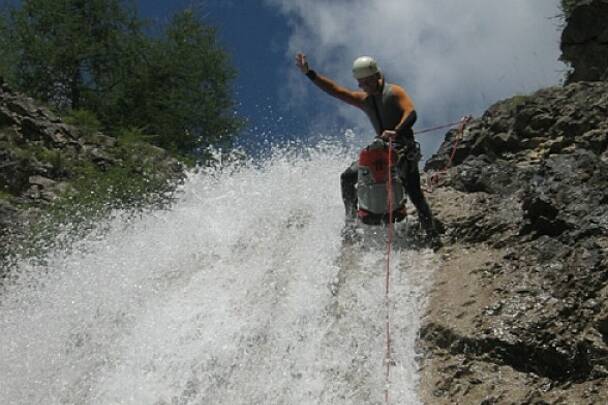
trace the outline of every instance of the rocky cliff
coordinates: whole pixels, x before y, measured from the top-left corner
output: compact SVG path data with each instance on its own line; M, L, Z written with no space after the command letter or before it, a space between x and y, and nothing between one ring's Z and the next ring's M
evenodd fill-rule
M111 137L85 127L66 124L58 115L28 97L13 91L0 80L0 274L7 263L3 260L25 248L33 248L33 242L38 237L51 237L52 233L49 228L65 220L76 222L75 214L102 215L105 208L151 202L154 194L158 195L170 189L183 174L183 166L164 150L132 137ZM42 221L50 234L41 235Z
M422 375L421 391L424 402L430 404L554 404L608 404L608 82L578 80L565 86L544 89L528 96L518 96L498 103L468 125L456 147L452 166L428 196L436 214L446 227L445 246L441 251L443 264L430 295L429 305L420 336ZM460 133L452 130L436 155L427 162L426 171L431 172L445 167ZM608 21L608 12L603 1L597 1L593 19L602 11L602 21ZM570 24L583 24L575 8L565 30L576 31Z
M567 21L567 24L562 34L561 42L562 58L565 62L571 64L572 70L568 76L567 82L608 80L608 24L605 19L608 14L608 0L580 0L573 6Z

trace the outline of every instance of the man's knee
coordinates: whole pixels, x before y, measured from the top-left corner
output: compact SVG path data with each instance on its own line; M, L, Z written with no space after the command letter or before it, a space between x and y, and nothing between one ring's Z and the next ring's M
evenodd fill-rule
M356 182L356 173L354 173L350 172L348 169L342 173L340 177L340 179L342 183L346 182L350 182L353 181L353 178Z
M397 167L398 169L399 175L402 179L402 181L406 181L406 180L410 173L410 164L406 158L402 157L401 157L397 163Z
M424 200L424 196L421 189L419 185L414 182L410 181L405 184L406 192L412 201L420 201Z
M341 176L341 187L343 191L343 193L349 193L347 194L355 193L357 179L349 176Z
M358 173L357 169L358 169L355 165L355 163L354 163L342 173L340 177L341 183L343 185L352 185L356 184L357 180Z

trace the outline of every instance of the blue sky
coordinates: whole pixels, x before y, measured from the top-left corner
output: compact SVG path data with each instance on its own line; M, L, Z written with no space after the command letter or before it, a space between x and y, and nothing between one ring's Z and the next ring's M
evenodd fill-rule
M307 54L313 68L348 87L356 87L349 70L351 62L357 55L368 54L377 59L388 80L403 85L415 102L419 118L416 129L453 122L465 114L481 115L493 102L518 94L526 94L545 86L560 84L566 68L558 59L560 30L559 0L510 0L507 8L503 0L461 0L457 2L442 0L263 0L139 1L140 14L163 23L175 11L194 5L209 23L217 27L220 41L230 54L239 74L234 86L239 113L249 118L250 125L241 138L241 144L262 148L285 139L311 139L317 134L342 137L346 128L353 128L362 141L372 136L371 128L363 114L330 98L311 85L293 65L293 55L300 50ZM435 151L445 132L420 137L425 158Z

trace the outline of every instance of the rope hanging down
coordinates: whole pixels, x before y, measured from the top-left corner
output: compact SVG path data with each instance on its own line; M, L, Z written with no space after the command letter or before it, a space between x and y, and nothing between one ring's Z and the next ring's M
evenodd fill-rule
M393 195L392 172L392 154L393 145L389 139L388 152L388 170L387 193L388 223L387 234L387 255L385 271L385 349L385 403L389 404L390 372L390 368L392 361L391 356L390 313L390 260L392 251L393 237ZM419 134L429 132L458 125L458 135L454 142L450 156L445 168L439 172L430 177L431 186L434 178L438 180L438 175L446 173L452 163L455 153L457 147L463 134L465 126L472 118L471 116L464 116L460 121L422 130L415 133Z
M390 370L391 360L390 315L390 303L389 299L390 285L390 260L392 248L393 232L393 199L392 176L392 143L389 139L388 158L388 172L387 195L387 206L389 214L388 223L387 248L387 255L385 273L385 304L386 308L385 327L386 338L385 357L385 404L389 403Z

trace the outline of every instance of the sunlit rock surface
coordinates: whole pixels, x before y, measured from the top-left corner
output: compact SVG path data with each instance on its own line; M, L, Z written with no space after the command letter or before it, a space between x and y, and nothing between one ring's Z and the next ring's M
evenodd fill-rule
M594 404L608 402L608 311L608 82L578 82L561 87L548 88L528 96L518 96L496 104L468 126L456 148L452 166L430 195L431 205L446 228L443 266L436 276L431 302L421 332L420 344L424 353L421 389L426 403L561 403ZM447 166L458 133L454 131L448 133L438 153L426 163L428 175Z

